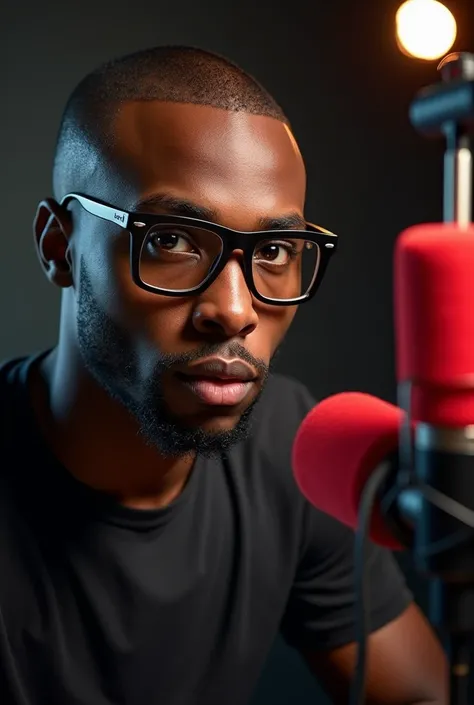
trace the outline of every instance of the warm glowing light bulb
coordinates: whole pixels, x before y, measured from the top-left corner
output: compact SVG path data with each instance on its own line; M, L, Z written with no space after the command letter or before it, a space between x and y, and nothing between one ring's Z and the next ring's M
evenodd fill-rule
M455 41L457 30L456 21L449 9L436 0L408 0L401 5L396 15L396 25L397 39L401 50L408 55L425 60L439 59L449 51Z

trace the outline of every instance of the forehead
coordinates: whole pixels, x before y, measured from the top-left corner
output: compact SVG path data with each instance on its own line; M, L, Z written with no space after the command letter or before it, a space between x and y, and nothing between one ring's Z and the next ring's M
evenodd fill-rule
M277 119L240 112L235 112L203 106L155 101L146 102L138 101L123 104L113 123L114 147L114 162L130 190L130 197L134 200L164 191L193 200L224 214L247 212L249 219L278 211L297 210L303 212L306 181L304 164L296 142L288 127Z

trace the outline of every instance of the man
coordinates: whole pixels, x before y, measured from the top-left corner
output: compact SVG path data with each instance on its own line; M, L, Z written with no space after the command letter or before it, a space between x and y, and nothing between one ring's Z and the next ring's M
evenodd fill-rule
M4 701L18 705L233 705L247 704L278 630L299 651L334 702L346 704L355 663L352 531L307 505L291 478L290 455L294 432L315 401L301 384L269 374L270 363L300 304L315 293L338 238L304 220L305 168L289 124L278 105L256 81L225 59L197 49L169 47L140 52L103 66L77 86L64 112L54 163L54 196L39 203L34 225L38 256L49 280L63 291L58 346L42 354L5 364L1 373L2 423L0 490L0 666ZM368 702L391 705L447 703L444 653L427 623L413 603L391 555L375 546L370 549L371 591Z

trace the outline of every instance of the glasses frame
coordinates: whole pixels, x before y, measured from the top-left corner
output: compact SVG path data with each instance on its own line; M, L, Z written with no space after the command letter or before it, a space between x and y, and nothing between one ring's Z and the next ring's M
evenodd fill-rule
M217 278L223 270L235 250L241 250L243 254L243 273L247 286L255 298L264 303L280 306L296 305L310 300L319 288L332 255L337 249L338 239L337 235L317 225L307 223L307 230L273 230L250 232L237 231L215 223L190 217L162 214L124 211L104 202L79 193L70 192L61 199L61 206L66 207L73 200L79 202L83 209L90 214L115 224L129 232L131 240L130 253L130 265L132 278L135 284L148 292L172 297L198 295L205 291ZM162 289L148 284L140 278L140 260L142 247L149 232L155 225L168 224L197 227L213 232L220 238L222 245L221 255L215 262L204 281L192 289L174 290ZM284 236L292 239L310 241L318 246L320 262L316 275L307 292L301 296L290 299L273 299L260 294L255 285L252 270L252 260L255 249L261 241L278 239Z

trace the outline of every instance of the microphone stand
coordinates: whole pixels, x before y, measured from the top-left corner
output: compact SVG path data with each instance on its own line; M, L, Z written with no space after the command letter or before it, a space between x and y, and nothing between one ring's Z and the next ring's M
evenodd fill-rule
M439 428L416 422L413 435L410 414L411 382L399 384L399 406L407 412L400 434L400 468L398 483L401 491L397 501L397 508L404 520L415 527L412 549L416 569L430 580L429 619L445 638L450 664L450 705L468 705L468 686L470 671L470 643L474 633L474 462L474 425L461 429ZM424 89L418 94L410 107L410 118L413 126L425 134L443 135L446 141L444 164L444 223L457 223L461 231L466 228L466 237L472 237L472 230L468 230L472 217L472 156L469 144L469 134L474 128L474 54L454 53L445 57L438 67L442 79L439 84Z

